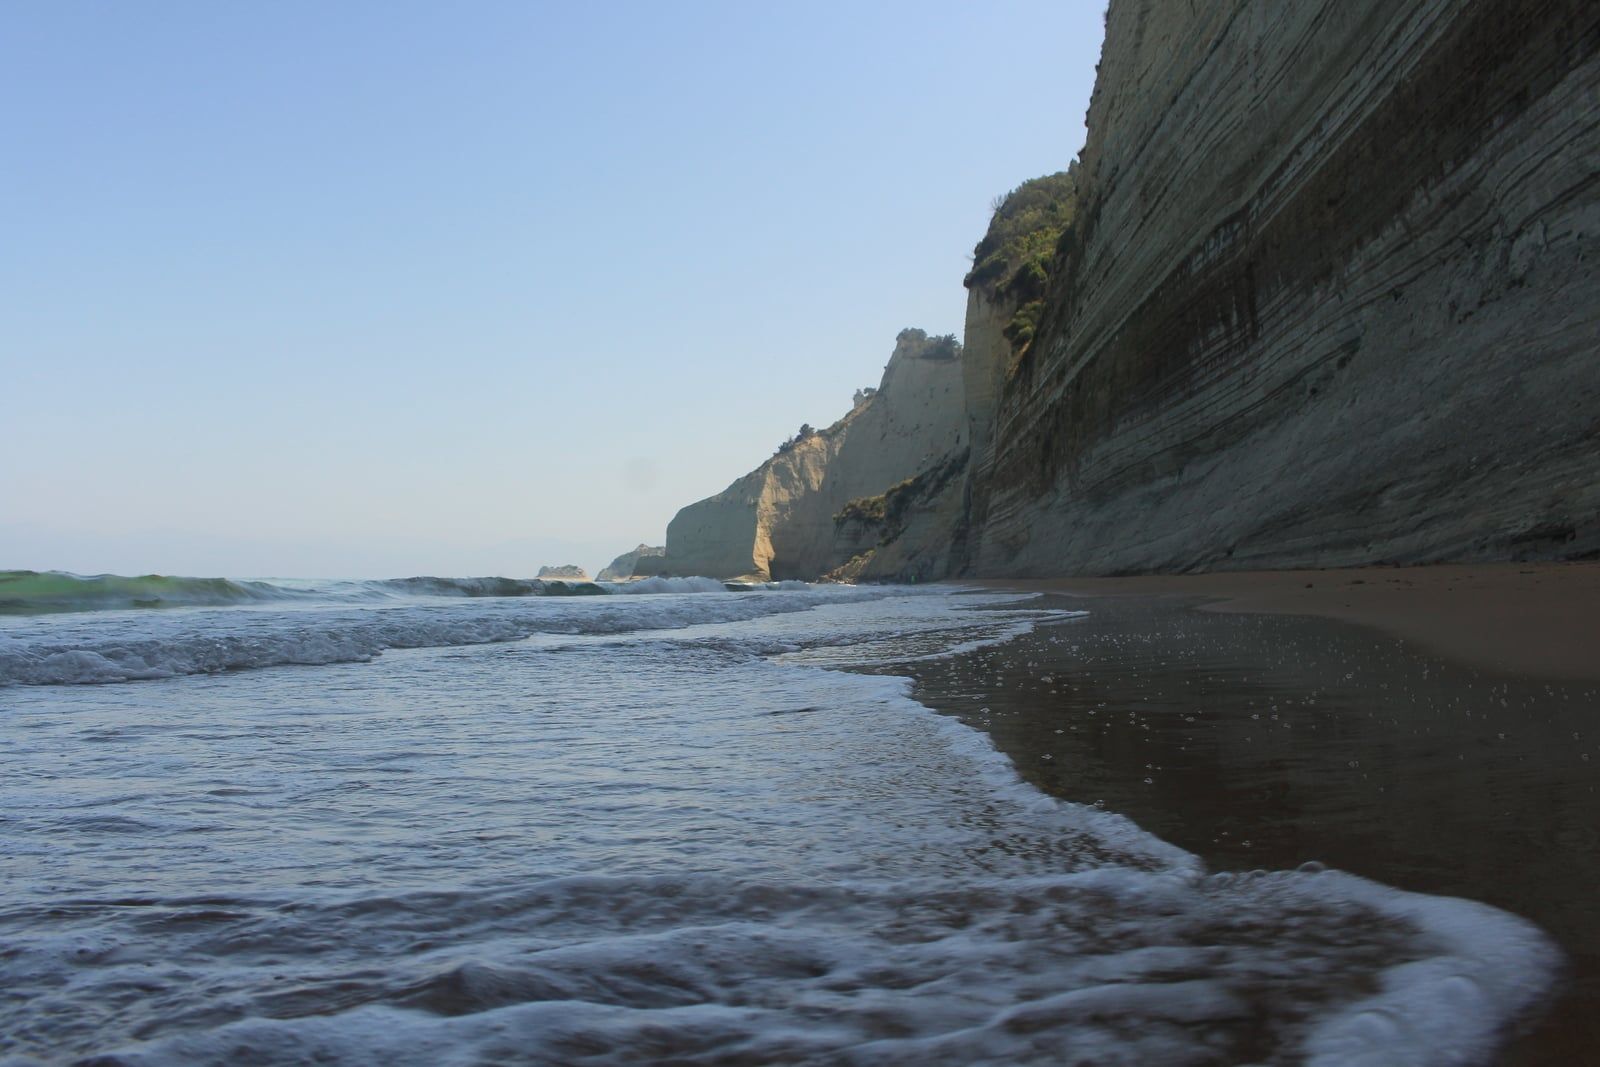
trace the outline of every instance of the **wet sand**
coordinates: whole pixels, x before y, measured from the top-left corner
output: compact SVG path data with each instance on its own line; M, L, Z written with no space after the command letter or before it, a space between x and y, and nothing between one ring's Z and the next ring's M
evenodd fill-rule
M1312 859L1406 889L1482 900L1536 921L1565 949L1570 964L1559 1000L1504 1050L1503 1064L1600 1064L1600 666L1600 567L1393 569L1052 582L1048 604L1091 612L999 648L912 666L919 701L986 730L1028 780L1053 795L1118 811L1222 870L1292 867ZM992 586L1041 589L1044 583L996 582Z
M1600 680L1600 562L1361 568L1068 579L1016 579L966 582L974 586L1062 593L1076 597L1149 596L1204 598L1206 610L1319 616L1372 626L1445 656L1471 664L1541 677Z

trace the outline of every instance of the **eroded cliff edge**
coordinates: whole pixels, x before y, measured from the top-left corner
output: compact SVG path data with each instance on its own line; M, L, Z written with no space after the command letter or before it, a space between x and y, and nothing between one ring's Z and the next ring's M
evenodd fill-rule
M962 573L1007 576L1584 556L1600 553L1600 283L1593 270L1600 205L1600 6L1583 0L1418 0L1287 0L1194 4L1187 0L1112 0L1086 146L1072 172L1018 188L977 250L953 419L962 440L910 441L901 477L856 477L855 460L824 441L740 491L759 499L768 483L852 486L817 508L769 507L751 527L749 568L715 558L678 516L679 544L711 572L930 578Z

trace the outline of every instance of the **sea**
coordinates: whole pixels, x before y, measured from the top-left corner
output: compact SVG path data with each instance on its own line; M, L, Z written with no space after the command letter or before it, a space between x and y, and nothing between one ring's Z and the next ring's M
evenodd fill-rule
M1464 1064L1488 1062L1505 1030L1546 998L1563 963L1548 937L1527 921L1474 901L1409 893L1319 865L1221 874L1103 805L1063 803L1025 784L984 733L916 702L898 665L1003 648L1020 636L1083 625L1084 616L1017 594L925 587L776 584L730 588L708 579L655 579L625 584L434 578L371 582L241 581L0 572L0 1064L950 1064Z

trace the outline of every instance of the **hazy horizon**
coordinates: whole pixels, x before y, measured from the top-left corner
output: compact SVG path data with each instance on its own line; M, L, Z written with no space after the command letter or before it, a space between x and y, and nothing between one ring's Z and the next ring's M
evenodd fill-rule
M531 575L543 564L577 563L592 571L642 541L659 545L673 512L751 470L803 421L823 427L845 413L855 388L874 385L902 327L960 334L966 294L959 283L996 197L1027 178L1064 168L1079 150L1103 29L1100 5L883 5L778 11L722 4L600 12L491 2L464 9L292 3L257 9L174 3L149 6L29 5L0 12L0 106L12 150L1 212L0 276L11 298L0 311L13 460L0 468L0 569L241 576L376 577L422 573ZM1051 41L1050 65L1005 61L1035 38Z

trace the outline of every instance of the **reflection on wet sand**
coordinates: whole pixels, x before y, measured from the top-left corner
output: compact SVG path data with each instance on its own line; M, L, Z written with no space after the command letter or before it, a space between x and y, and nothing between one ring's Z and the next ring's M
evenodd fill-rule
M1049 598L1050 605L1092 609L1088 617L1042 629L1022 640L952 660L914 664L918 700L985 729L1029 781L1053 795L1118 811L1219 869L1284 868L1315 860L1407 889L1481 900L1537 921L1564 946L1572 965L1568 994L1537 1031L1509 1053L1512 1063L1600 1063L1600 906L1593 888L1600 883L1600 701L1595 683L1522 678L1480 671L1412 650L1394 637L1351 624L1297 617L1200 612L1171 600Z

